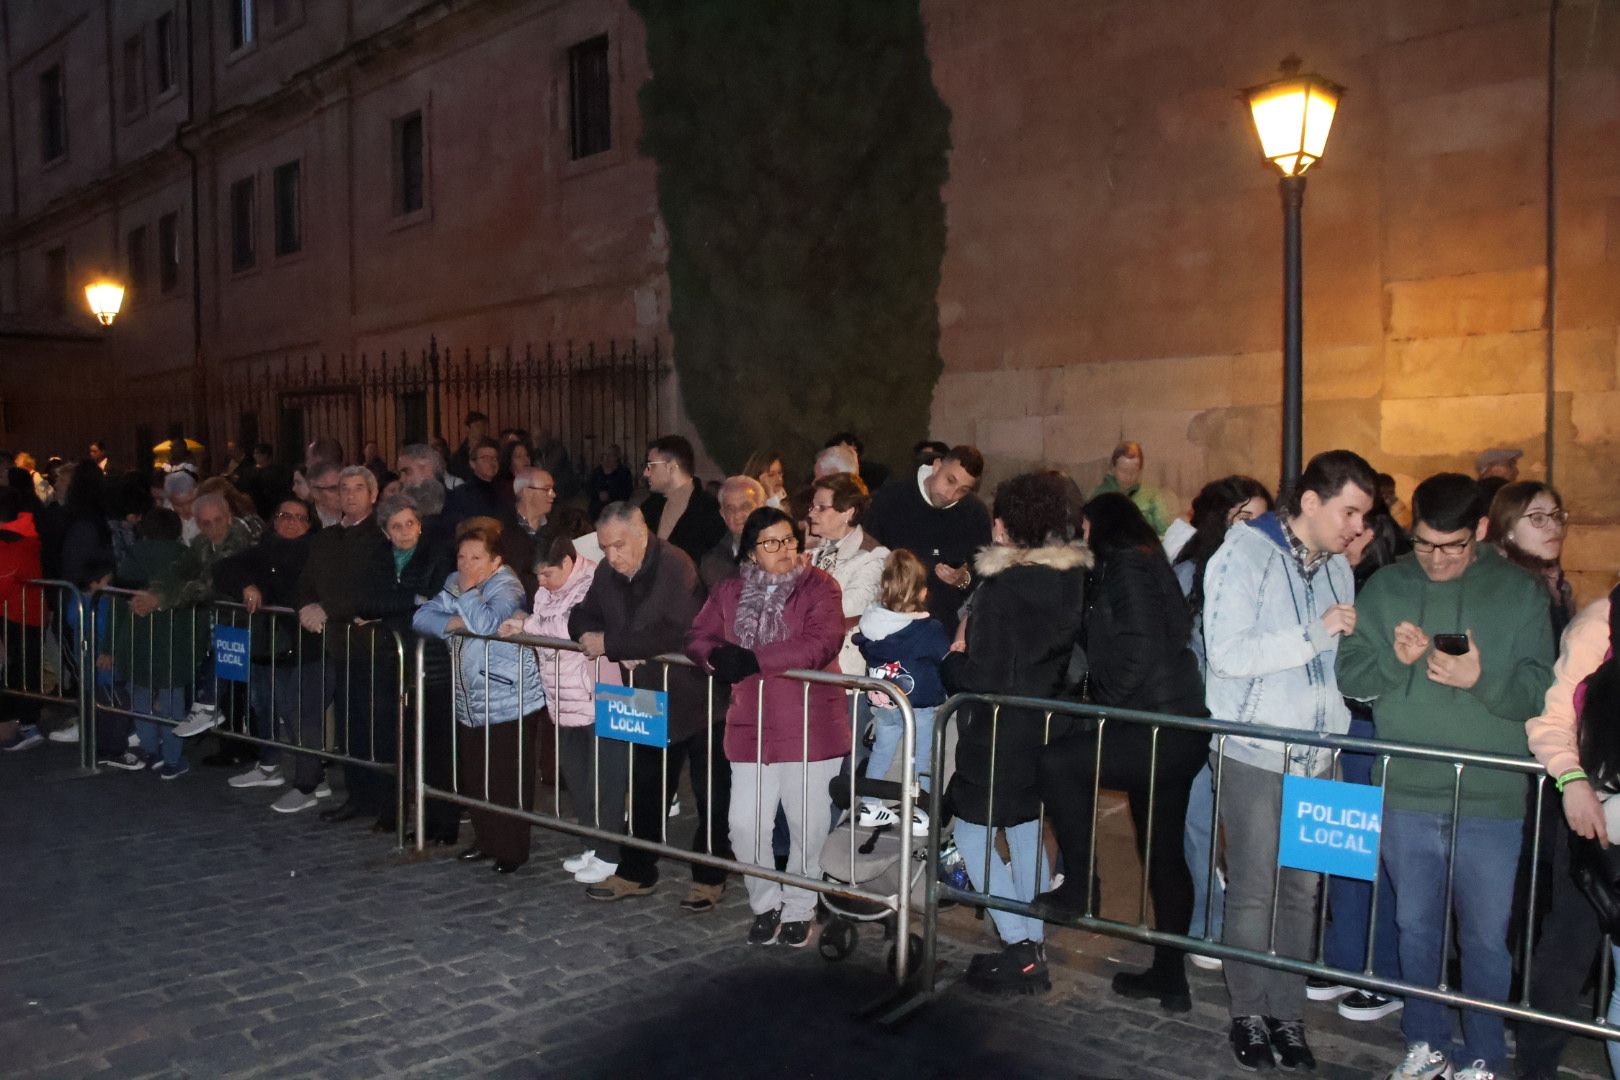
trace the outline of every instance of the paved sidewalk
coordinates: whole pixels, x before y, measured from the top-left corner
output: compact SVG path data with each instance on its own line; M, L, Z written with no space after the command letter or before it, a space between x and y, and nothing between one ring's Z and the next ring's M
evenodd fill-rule
M1235 1073L1225 1047L1224 991L1218 978L1195 970L1195 1011L1178 1019L1113 998L1106 982L1121 960L1140 963L1147 951L1130 944L1065 932L1054 948L1054 992L1040 999L990 1000L956 986L895 1032L851 1019L851 1010L885 991L884 950L874 929L848 961L830 965L814 950L746 947L747 909L737 884L718 914L692 917L675 908L688 875L671 865L657 895L615 904L591 903L557 864L575 842L537 830L534 862L509 878L439 856L414 861L358 825L322 826L312 812L288 818L267 810L277 791L231 791L224 771L199 767L174 783L143 773L76 777L70 749L47 747L0 761L0 902L8 917L0 955L0 1072L9 1077L424 1077L669 1078L770 1077L923 1080L970 1077L1222 1077ZM1396 1024L1351 1025L1313 1006L1313 1041L1327 1078L1381 1076L1400 1042ZM949 914L947 958L957 973L970 952L990 945L989 926L960 910Z

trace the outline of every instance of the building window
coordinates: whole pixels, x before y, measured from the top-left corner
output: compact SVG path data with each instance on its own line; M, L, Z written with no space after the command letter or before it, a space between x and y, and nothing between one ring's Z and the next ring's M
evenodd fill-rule
M173 12L166 12L158 16L155 22L156 85L159 94L169 91L175 87L177 78L177 46Z
M227 0L230 26L230 51L234 52L250 46L255 39L255 0Z
M606 151L611 147L611 84L608 59L608 37L603 35L572 46L569 50L570 110L570 157L576 160Z
M129 289L133 296L141 296L148 287L148 278L147 227L143 225L133 229L128 233L126 247L127 277Z
M230 236L231 246L231 269L238 272L250 269L256 264L255 231L255 182L252 176L232 182L229 191Z
M417 111L393 121L393 207L396 217L422 210L425 204L424 173L425 140L422 113Z
M274 247L276 256L286 256L300 251L302 245L300 195L301 169L300 162L292 161L277 167L273 174L273 195Z
M58 247L46 251L46 310L55 316L65 316L68 310L68 279L69 273L67 251L65 247Z
M181 256L177 213L171 212L160 217L158 224L158 244L159 284L160 292L167 294L179 287Z
M143 107L145 86L143 44L141 35L136 34L125 40L123 50L122 108L125 116L136 114Z
M65 84L61 65L57 63L39 76L39 115L42 162L51 162L65 156L67 152L67 142Z

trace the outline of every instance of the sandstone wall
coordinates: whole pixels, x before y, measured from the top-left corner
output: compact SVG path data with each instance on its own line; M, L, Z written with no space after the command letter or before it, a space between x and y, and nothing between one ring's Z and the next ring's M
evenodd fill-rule
M945 372L932 402L935 435L977 442L1000 476L1037 461L1055 464L1092 483L1121 436L1145 443L1148 476L1189 500L1204 480L1241 470L1275 484L1279 465L1281 214L1274 173L1261 163L1239 88L1270 79L1285 53L1348 87L1323 163L1310 174L1305 203L1305 453L1347 445L1396 476L1404 495L1428 472L1465 467L1484 445L1523 446L1525 475L1554 478L1576 518L1565 558L1586 597L1606 589L1620 563L1620 352L1620 8L1590 0L1560 4L1556 75L1556 303L1547 311L1548 7L1546 0L1317 0L1133 0L1118 2L924 0L936 81L954 114L951 177L946 192L950 237L939 300ZM1547 440L1547 335L1554 331L1553 432Z

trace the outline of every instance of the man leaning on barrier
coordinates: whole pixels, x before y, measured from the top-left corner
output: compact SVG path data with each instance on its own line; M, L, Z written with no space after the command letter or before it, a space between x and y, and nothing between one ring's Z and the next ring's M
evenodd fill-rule
M1377 735L1382 739L1510 756L1527 754L1525 722L1537 713L1552 676L1554 653L1546 590L1484 542L1488 522L1484 495L1477 480L1449 472L1426 479L1413 493L1413 555L1374 573L1358 597L1359 619L1337 657L1340 687L1348 696L1372 702ZM1527 779L1521 773L1394 757L1389 763L1380 853L1393 887L1401 974L1410 983L1437 986L1445 982L1447 901L1454 903L1462 991L1472 996L1505 1002L1511 989L1512 958L1507 937L1523 831ZM1441 1002L1410 996L1401 1023L1407 1051L1391 1080L1425 1080L1450 1074L1461 1080L1487 1080L1506 1065L1505 1021L1499 1014L1463 1011L1461 1057L1456 1058L1451 1010ZM1474 1063L1451 1074L1453 1060Z
M583 601L569 614L569 632L590 659L601 657L624 666L628 685L670 692L668 750L638 744L631 749L630 835L645 842L663 840L669 795L673 795L683 761L689 762L698 819L692 850L732 859L727 827L731 776L719 733L710 728L705 678L691 667L645 663L660 654L680 652L705 596L692 560L677 547L652 535L639 509L621 501L605 507L598 520L598 536L606 565L600 567ZM616 874L586 889L589 898L610 901L652 893L658 878L656 855L626 844ZM712 911L724 890L726 871L694 863L693 886L681 906L692 911ZM670 766L667 781L664 772L667 753Z
M1338 735L1346 733L1351 718L1336 685L1334 662L1342 637L1356 628L1352 570L1342 553L1360 532L1374 499L1375 472L1355 453L1337 450L1315 456L1277 510L1233 527L1205 571L1206 704L1214 719ZM1227 842L1227 882L1224 944L1304 960L1313 952L1319 874L1277 867L1283 774L1325 776L1332 766L1329 750L1297 745L1286 748L1271 740L1216 735L1217 807ZM1315 1067L1304 1029L1305 975L1229 960L1224 967L1230 1000L1232 1053L1242 1069Z

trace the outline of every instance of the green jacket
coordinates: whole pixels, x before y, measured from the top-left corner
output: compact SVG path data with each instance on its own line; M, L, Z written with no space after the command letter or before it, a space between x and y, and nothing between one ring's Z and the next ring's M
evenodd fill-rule
M1525 721L1538 714L1551 682L1555 652L1545 588L1490 547L1479 547L1477 559L1459 579L1432 583L1411 554L1374 573L1356 597L1357 629L1341 645L1337 661L1338 688L1345 696L1371 702L1378 739L1527 758ZM1393 629L1401 621L1411 621L1429 635L1472 632L1481 657L1481 678L1467 691L1444 686L1427 678L1425 659L1404 666L1393 653ZM1386 799L1390 808L1450 815L1456 769L1452 764L1391 758ZM1525 813L1526 776L1483 768L1464 768L1460 809L1467 816L1516 819Z
M1090 499L1105 493L1118 492L1125 494L1137 506L1157 534L1162 537L1179 514L1167 493L1142 483L1135 484L1128 489L1121 488L1112 472L1105 474L1102 482L1091 492Z
M192 606L166 607L143 617L135 617L125 596L118 596L98 630L100 653L111 653L118 678L140 688L161 690L190 686L209 646L211 633L207 613ZM117 568L115 581L121 588L144 589L171 572L187 553L186 546L180 541L140 539Z
M233 519L224 542L216 546L203 536L196 536L184 549L182 556L163 573L152 579L152 589L160 596L165 608L199 604L214 599L213 566L221 560L246 550L252 545L252 537L241 520Z

